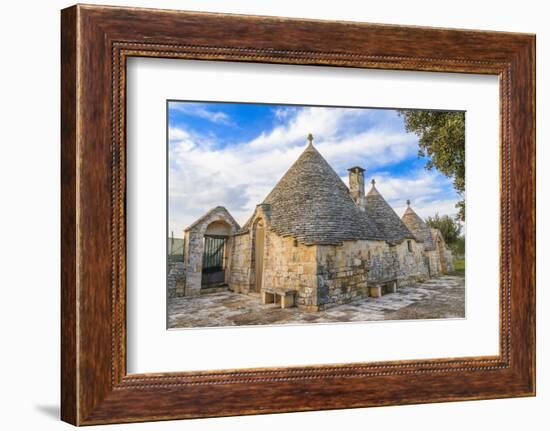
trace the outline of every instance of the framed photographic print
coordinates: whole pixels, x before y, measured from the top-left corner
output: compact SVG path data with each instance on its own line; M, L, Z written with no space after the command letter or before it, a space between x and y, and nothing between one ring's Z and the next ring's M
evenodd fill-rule
M465 217L460 212L464 165L465 112L206 102L168 100L168 221L169 229L168 272L168 328L344 322L465 317L463 226ZM456 134L456 140L450 141L447 153L435 148L431 136ZM428 173L423 165L434 162L444 169L451 163L456 186L435 167ZM424 124L443 124L439 132L424 133ZM418 130L423 139L420 145L414 134L407 135L406 128ZM383 195L389 193L402 216L398 215ZM314 145L314 135L302 133L309 127L321 135ZM435 154L432 158L417 155L422 147ZM417 197L419 208L411 207L411 197ZM367 191L364 176L372 176ZM194 187L197 183L210 185L207 189ZM427 216L427 224L416 212Z
M527 396L535 395L535 64L534 35L80 5L62 10L62 420L81 425Z

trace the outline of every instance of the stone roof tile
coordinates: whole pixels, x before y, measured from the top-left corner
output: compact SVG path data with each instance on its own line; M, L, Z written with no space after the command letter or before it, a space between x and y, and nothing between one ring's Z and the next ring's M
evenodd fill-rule
M190 225L183 230L186 232L195 229L214 213L222 213L226 216L230 223L234 226L237 231L241 228L238 223L224 206L216 206L208 211L203 215L196 220Z
M414 235L386 201L376 188L373 181L371 189L366 196L366 210L376 224L379 233L383 235L385 240L391 243L399 243L406 239L415 239Z
M338 244L346 240L384 239L367 213L359 210L351 198L347 187L336 173L310 142L308 146L296 161L288 170L265 199L263 204L269 204L271 211L271 228L281 236L293 236L299 241L306 244Z
M418 216L409 205L402 217L402 220L404 223L415 236L418 241L424 242L424 246L425 250L435 250L435 246L429 226Z

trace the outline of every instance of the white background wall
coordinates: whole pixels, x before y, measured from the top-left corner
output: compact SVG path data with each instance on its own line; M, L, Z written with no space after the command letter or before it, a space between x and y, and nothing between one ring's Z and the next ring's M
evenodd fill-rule
M2 56L0 71L0 197L0 272L1 366L0 393L2 409L0 425L4 429L70 429L58 420L59 398L59 218L59 10L71 4L63 0L3 2L0 17ZM537 33L538 201L538 349L538 397L516 399L259 416L99 427L111 429L183 430L332 429L359 429L458 430L486 428L502 430L548 429L550 393L548 326L549 297L543 289L549 278L543 263L549 259L549 250L543 250L543 243L550 243L550 227L542 221L550 218L549 195L543 193L543 185L550 182L550 170L542 168L550 162L550 150L542 144L549 139L550 127L545 119L550 117L549 85L550 17L542 1L408 1L362 2L350 0L330 2L286 0L252 1L237 0L123 1L106 1L102 4L110 4L328 19L352 20L385 23L528 32Z

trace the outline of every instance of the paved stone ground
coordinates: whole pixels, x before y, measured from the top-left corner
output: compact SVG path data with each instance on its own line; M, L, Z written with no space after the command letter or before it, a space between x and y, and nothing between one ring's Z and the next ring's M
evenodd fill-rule
M307 313L296 307L283 310L272 304L262 305L259 295L245 295L228 292L222 292L193 297L170 298L168 304L169 328L264 325L344 322L419 319L465 318L465 284L463 275L448 275L428 280L413 287L403 287L396 292L377 298L368 297L351 303L334 307L324 311Z

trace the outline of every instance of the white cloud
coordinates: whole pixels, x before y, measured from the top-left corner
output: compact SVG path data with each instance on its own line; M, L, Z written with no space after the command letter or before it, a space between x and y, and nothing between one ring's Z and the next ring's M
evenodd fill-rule
M202 105L196 104L191 104L184 102L170 102L170 108L183 113L193 116L205 119L214 123L229 125L234 125L233 121L226 113L219 111L212 111L208 109Z
M190 133L182 129L178 128L169 128L168 135L169 133L169 142L178 142L178 151L185 152L189 151L195 147L195 143L196 139L193 138Z
M370 111L364 110L353 110L342 108L327 108L317 107L313 108L308 107L300 109L293 108L292 115L289 115L286 122L272 129L271 131L263 133L245 145L251 149L259 151L264 150L269 150L275 147L282 148L303 144L307 135L312 132L316 138L326 140L335 138L342 135L344 131L342 126L348 121L359 116L368 116Z
M454 216L457 212L455 205L459 199L457 195L456 199L448 199L448 191L452 186L452 181L436 171L429 171L422 168L410 173L405 177L392 175L386 172L376 172L370 175L366 171L365 184L367 194L372 186L371 181L374 177L376 188L400 217L406 209L406 201L410 199L412 208L422 219L436 214ZM347 176L343 176L342 179L347 185L348 180Z
M356 128L358 122L364 123L369 120L370 112L366 110L312 108L292 109L292 113L269 132L263 133L251 141L225 147L214 135L197 134L185 129L173 127L169 129L170 147L169 159L170 163L169 182L170 228L177 236L181 236L184 228L211 208L218 205L226 206L241 225L248 219L257 204L261 203L277 182L302 152L307 144L306 137L311 131L315 136L315 146L338 173L353 165L361 165L368 169L378 169L403 160L415 154L418 148L415 136L379 126L366 130ZM391 204L402 204L407 198L416 199L436 196L441 189L438 185L441 179L434 177L433 173L422 170L418 175L409 175L407 179L391 177L382 173L377 178L379 188ZM418 201L423 205L428 203Z
M278 107L274 109L274 113L275 117L279 120L285 120L290 116L296 112L296 108L294 107L287 106L285 107Z
M319 150L337 171L356 165L360 165L364 168L369 169L382 166L401 161L413 155L417 152L417 142L415 137L409 134L383 130L371 130L340 139L337 136L331 139L321 141L317 147Z
M392 175L386 172L375 172L370 175L366 172L366 180L369 184L371 179L375 179L377 188L388 202L398 206L401 200L404 205L408 198L415 204L422 204L426 201L432 201L435 197L440 195L446 191L453 182L436 171L428 171L422 168L420 168L412 172L408 172L406 176L398 176Z
M414 210L422 219L426 219L428 217L433 216L437 213L440 215L448 215L452 217L456 216L458 212L456 206L457 200L449 199L444 199L440 200L426 201L417 205L411 204ZM406 204L398 207L394 207L395 211L401 216L406 211Z

